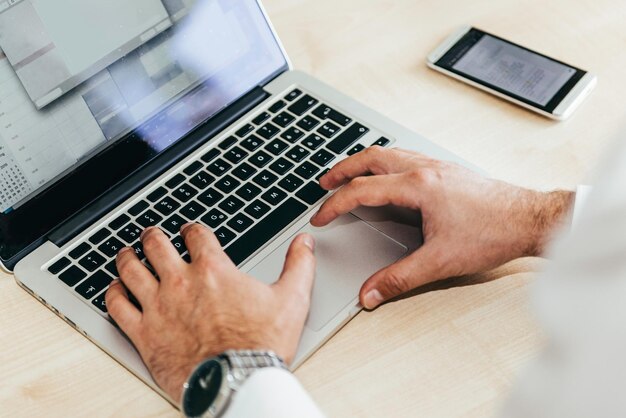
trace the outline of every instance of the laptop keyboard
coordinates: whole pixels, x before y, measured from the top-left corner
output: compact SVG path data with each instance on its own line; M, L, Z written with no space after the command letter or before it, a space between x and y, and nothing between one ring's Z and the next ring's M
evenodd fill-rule
M239 265L319 202L328 193L319 186L318 179L327 171L330 164L342 154L354 155L367 147L357 142L371 130L297 88L259 113L229 137L170 177L112 221L75 246L47 268L55 276L106 315L104 296L113 278L118 277L115 256L125 246L133 247L138 257L150 268L139 239L142 229L158 225L170 238L172 243L186 262L191 260L179 231L186 222L198 222L211 228L235 265ZM371 145L387 146L392 141L382 137Z

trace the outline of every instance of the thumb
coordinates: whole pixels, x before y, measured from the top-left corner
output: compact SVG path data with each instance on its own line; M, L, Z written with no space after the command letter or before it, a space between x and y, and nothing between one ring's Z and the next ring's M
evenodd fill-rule
M283 289L291 298L296 297L301 301L306 301L307 313L315 275L316 261L314 253L315 243L314 238L308 234L301 234L294 239L289 248L283 270L279 279L273 286Z
M422 285L439 279L443 272L443 268L438 267L440 258L431 246L425 245L407 257L379 271L369 278L363 285L360 291L360 301L363 307L367 309L373 309L386 301Z

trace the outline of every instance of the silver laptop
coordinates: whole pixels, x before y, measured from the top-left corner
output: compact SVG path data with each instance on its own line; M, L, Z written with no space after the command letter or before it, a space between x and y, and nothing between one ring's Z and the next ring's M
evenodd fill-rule
M0 192L0 255L4 268L14 271L19 285L163 396L132 345L109 320L103 296L116 275L115 254L124 246L133 246L140 258L144 259L139 236L142 229L155 224L165 231L184 259L190 260L178 230L187 221L199 222L213 229L229 257L243 270L269 284L278 277L289 242L298 232L307 231L317 237L318 268L311 309L294 366L299 365L360 310L357 295L362 282L375 272L421 245L419 215L393 208L359 210L342 217L327 228L313 229L307 221L327 195L316 180L339 160L376 144L417 150L434 157L466 164L455 156L305 74L294 71L260 2L253 0L67 0L61 3L38 0L0 2L0 171L3 180Z

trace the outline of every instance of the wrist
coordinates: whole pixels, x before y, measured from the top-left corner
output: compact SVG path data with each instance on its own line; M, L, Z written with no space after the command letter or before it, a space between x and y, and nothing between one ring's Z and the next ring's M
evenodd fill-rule
M570 191L564 191L543 192L534 192L535 196L531 199L530 208L528 243L525 250L525 256L539 256L543 254L547 246L551 241L554 233L562 227L571 223L572 210L575 199L575 193Z

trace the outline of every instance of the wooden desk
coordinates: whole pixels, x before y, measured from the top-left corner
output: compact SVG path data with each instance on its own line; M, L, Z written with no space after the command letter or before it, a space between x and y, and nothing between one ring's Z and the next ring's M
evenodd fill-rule
M517 184L538 188L575 187L589 171L607 143L617 135L624 112L626 52L626 3L607 0L552 1L530 0L419 2L411 0L266 0L266 6L296 67L316 76L489 171L494 176ZM520 369L535 352L541 339L527 307L529 285L542 260L520 260L487 274L455 283L470 284L498 279L490 283L429 292L361 314L297 371L297 375L329 417L446 417L493 416ZM0 276L0 417L177 417L177 411L74 330L17 287L9 275ZM599 74L598 88L569 122L555 123L477 91L427 69L424 63L427 53L455 28L468 22Z

